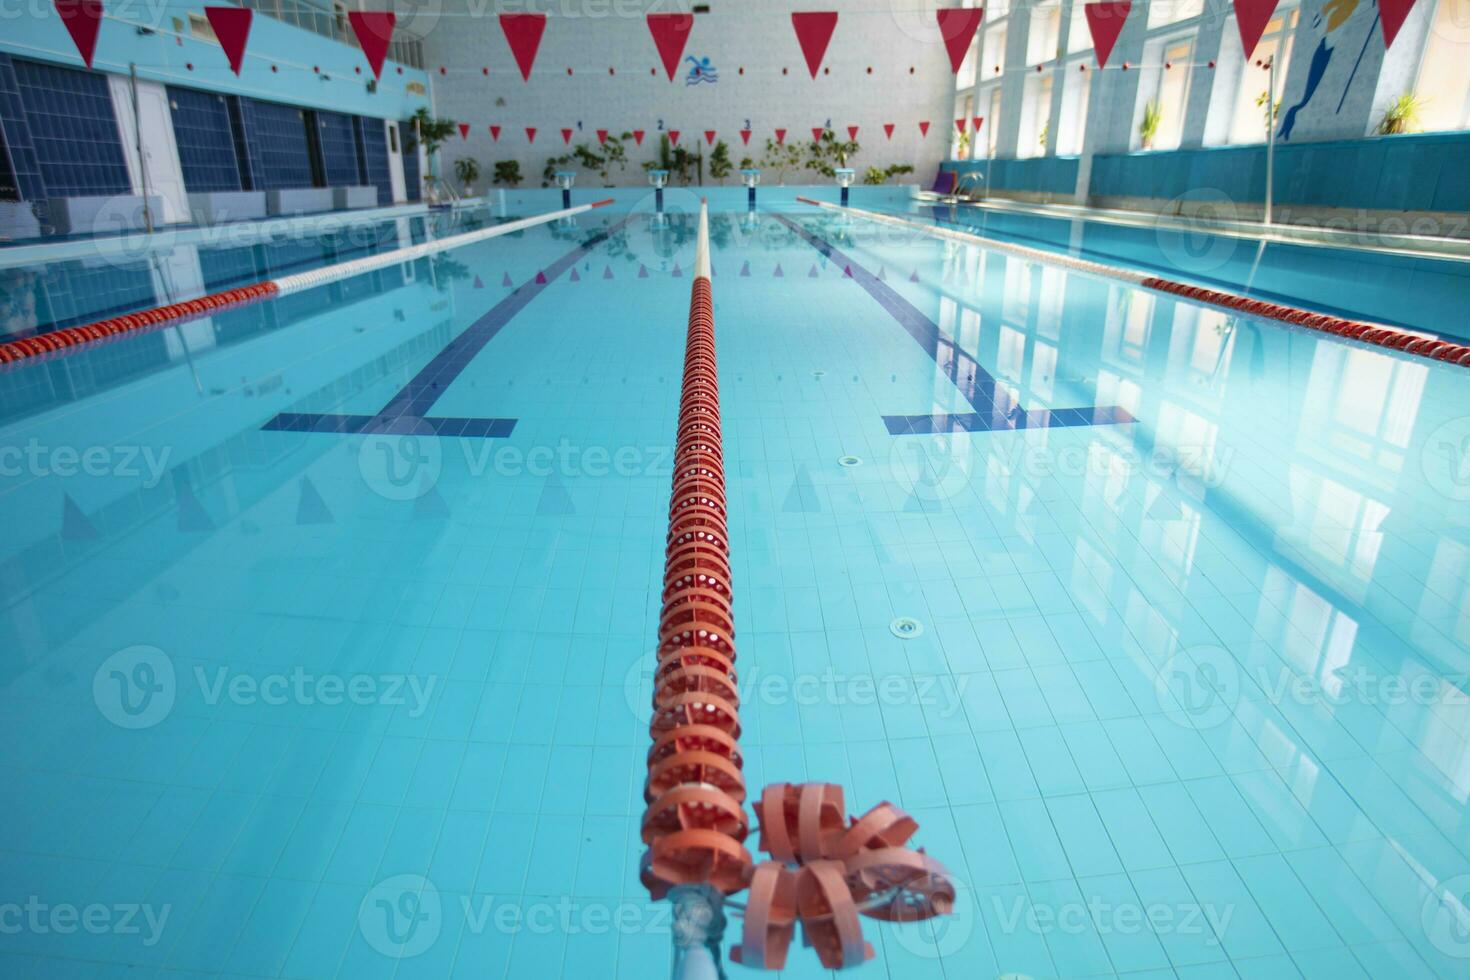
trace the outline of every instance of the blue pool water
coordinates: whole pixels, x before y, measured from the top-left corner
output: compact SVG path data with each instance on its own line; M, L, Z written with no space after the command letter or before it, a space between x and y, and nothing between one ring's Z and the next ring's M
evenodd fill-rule
M950 868L960 888L956 915L933 924L864 923L877 957L855 977L1455 977L1470 969L1470 456L1470 372L805 207L773 192L753 215L732 191L713 195L713 262L747 782L840 782L853 813L890 799L921 822L916 842ZM0 975L20 977L662 977L669 973L670 921L637 880L648 699L694 238L692 194L670 192L667 221L652 219L644 195L553 225L0 374L0 653ZM1373 299L1356 272L1337 283L1344 307ZM783 976L823 975L798 945ZM483 221L543 210L533 193ZM856 204L921 213L900 195Z

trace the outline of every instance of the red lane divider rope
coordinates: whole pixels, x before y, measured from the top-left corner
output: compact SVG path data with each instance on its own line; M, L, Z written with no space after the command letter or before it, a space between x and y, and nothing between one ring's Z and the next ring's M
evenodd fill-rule
M749 888L740 945L731 950L731 959L757 969L783 969L798 921L805 940L828 970L857 966L875 955L862 933L861 915L888 921L914 921L952 912L956 893L942 864L905 846L918 828L916 820L886 801L851 821L846 815L842 787L820 783L769 785L756 805L761 847L771 858L756 864L744 844L749 831L742 764L732 596L706 206L702 204L687 333L655 674L642 837L647 846L639 877L656 901L691 886L716 891L706 906L716 913L722 897ZM679 968L688 961L676 955L676 977L715 975ZM702 929L720 918L713 914L703 917Z
M924 224L890 215L843 207L799 196L799 202L830 210L852 214L869 220L912 229L936 236L973 244L1037 261L1117 280L1254 316L1271 319L1435 360L1470 366L1470 346L1412 331L1375 323L1344 319L1300 308L1273 303L1148 275L1139 271L1080 259L1043 250L1000 241L960 230Z
M198 318L274 295L278 292L275 282L266 281L213 294L203 297L26 338L0 345L0 364L67 352L80 345L146 329Z

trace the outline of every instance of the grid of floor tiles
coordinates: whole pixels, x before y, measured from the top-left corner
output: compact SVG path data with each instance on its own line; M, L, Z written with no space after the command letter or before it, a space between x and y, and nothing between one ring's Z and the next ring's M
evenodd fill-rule
M960 911L943 929L868 923L876 976L1457 976L1464 967L1445 894L1466 872L1463 695L1424 705L1272 699L1278 679L1325 685L1358 665L1383 675L1453 677L1464 648L1466 568L1440 540L1454 508L1418 469L1381 452L1355 485L1411 513L1407 534L1384 538L1371 510L1299 492L1323 518L1299 526L1252 495L1306 487L1321 413L1265 397L1286 387L1285 367L1256 374L1243 346L1212 375L1187 354L1219 334L1169 307L1151 308L1145 343L1110 293L941 245L851 245L1032 408L1108 395L1143 420L1138 426L893 438L883 415L961 410L953 380L864 293L805 244L756 228L727 238L714 257L748 773L753 783L814 778L843 783L852 810L891 798L921 820L919 839L962 883ZM564 274L489 344L435 403L434 414L517 418L512 438L413 446L431 486L384 477L378 445L357 437L264 432L287 447L228 479L199 476L188 493L217 529L181 532L176 514L111 545L10 615L74 623L61 649L25 649L25 664L0 678L0 735L13 747L0 772L26 807L0 809L0 879L55 902L141 903L172 910L156 944L132 934L0 936L6 975L122 975L122 967L269 977L660 976L668 969L669 923L636 883L646 689L680 352L690 241L639 221ZM129 732L100 717L92 685L99 665L129 643L165 650L178 681L175 707L158 726ZM459 253L473 275L446 285L458 330L574 243L545 231ZM229 676L268 677L299 667L314 674L407 678L400 703L275 705L211 692ZM375 412L437 352L410 361L301 401L302 411ZM1416 387L1418 416L1392 444L1414 453L1467 393L1436 369ZM1335 344L1293 342L1279 362L1342 377ZM1340 528L1382 548L1331 567L1304 544L1341 542ZM1405 609L1429 608L1439 645L1416 646ZM323 340L302 324L303 358L344 356ZM1215 681L1220 698L1196 700L1178 678ZM795 949L789 976L820 976L810 955ZM906 615L923 633L901 641L888 628ZM1162 444L1173 450L1152 466L1130 454ZM1258 513L1263 531L1237 528L1235 508ZM1301 470L1279 470L1284 439ZM159 537L186 547L159 561Z

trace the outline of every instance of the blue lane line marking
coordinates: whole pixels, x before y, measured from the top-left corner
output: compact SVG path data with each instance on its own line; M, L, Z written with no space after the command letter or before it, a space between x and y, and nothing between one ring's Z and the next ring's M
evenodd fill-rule
M264 423L262 430L352 434L367 431L391 431L407 433L419 427L396 422L401 419L421 422L439 436L469 438L510 436L516 419L474 418L427 418L426 414L481 350L524 308L564 272L629 222L627 217L598 232L542 270L531 280L520 285L450 342L394 396L382 410L374 416L307 413L281 413Z
M1032 428L1087 426L1131 423L1137 421L1126 410L1115 406L1093 406L1069 409L1025 409L980 363L945 336L934 321L862 265L834 245L779 213L774 216L827 258L848 268L854 281L879 303L939 366L974 409L974 413L883 416L890 435L921 434L965 431L978 432Z

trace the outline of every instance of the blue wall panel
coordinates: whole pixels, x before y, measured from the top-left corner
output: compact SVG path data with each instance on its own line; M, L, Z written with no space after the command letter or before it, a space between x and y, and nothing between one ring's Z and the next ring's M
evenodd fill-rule
M28 199L70 196L130 194L131 185L105 76L17 59L11 61L14 90L1 100L0 111L4 113L7 143L20 150L25 162L17 165L17 177Z
M1457 132L1368 138L1349 141L1277 144L1273 196L1276 204L1384 210L1441 211L1470 211L1470 133ZM1095 156L1090 191L1096 197L1173 199L1190 192L1191 196L1214 192L1232 201L1258 204L1265 199L1266 147L1254 145ZM989 185L996 189L1069 194L1075 183L1076 161L1069 158L1036 158L1027 160L945 161L945 170L990 172Z
M406 194L406 200L411 201L420 201L422 196L422 187L419 166L419 157L417 145L410 139L405 139L402 149L402 155ZM404 131L405 127L400 127L400 136Z
M317 109L314 114L317 131L317 145L320 155L320 171L324 178L326 186L357 186L363 181L359 169L357 144L352 116Z
M251 189L260 190L303 188L314 186L311 160L307 137L304 111L292 106L241 98L238 103L251 179Z
M186 189L191 192L234 191L243 189L242 176L237 162L235 141L231 131L228 97L194 90L170 87L168 91L174 130Z
M392 204L392 190L389 159L385 124L383 120L359 117L355 121L359 145L359 155L365 182L376 187L378 203L382 205Z

